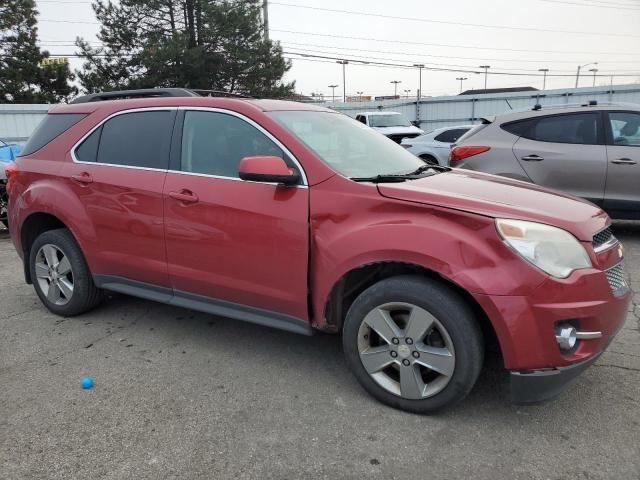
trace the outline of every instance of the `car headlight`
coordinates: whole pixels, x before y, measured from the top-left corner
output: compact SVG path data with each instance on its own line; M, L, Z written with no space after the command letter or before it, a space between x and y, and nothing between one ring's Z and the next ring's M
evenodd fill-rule
M526 260L550 275L559 278L566 278L575 270L593 266L586 251L579 241L570 233L562 229L547 225L533 222L507 219L496 219L496 226L500 235L508 245Z

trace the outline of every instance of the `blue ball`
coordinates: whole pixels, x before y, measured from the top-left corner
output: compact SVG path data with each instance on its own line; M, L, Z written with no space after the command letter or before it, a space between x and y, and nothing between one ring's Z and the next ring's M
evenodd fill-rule
M81 385L82 389L90 389L93 387L94 383L92 378L90 377L86 377L81 380Z

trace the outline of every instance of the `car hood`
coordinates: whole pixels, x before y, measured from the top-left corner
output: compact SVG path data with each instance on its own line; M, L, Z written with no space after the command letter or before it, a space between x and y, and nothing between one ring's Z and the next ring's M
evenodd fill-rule
M371 127L375 130L385 135L410 134L417 134L419 135L424 133L424 131L414 126L407 126L409 127L401 126L397 126L395 127Z
M384 197L466 211L495 218L513 218L549 224L569 231L582 241L592 241L593 234L609 225L609 218L603 210L587 201L567 194L517 180L466 170L454 169L448 172L400 183L378 183L379 193Z

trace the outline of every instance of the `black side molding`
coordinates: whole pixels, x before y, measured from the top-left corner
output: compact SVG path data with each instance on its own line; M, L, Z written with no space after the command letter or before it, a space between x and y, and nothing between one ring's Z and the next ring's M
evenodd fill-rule
M150 300L191 309L202 312L257 324L290 332L309 336L313 334L313 330L307 321L292 316L226 301L149 284L116 276L102 275L93 275L94 283L100 288Z

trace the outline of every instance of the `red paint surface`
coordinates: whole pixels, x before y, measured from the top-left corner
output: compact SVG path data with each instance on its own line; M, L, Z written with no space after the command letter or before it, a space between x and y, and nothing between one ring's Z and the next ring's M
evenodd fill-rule
M325 305L332 289L347 272L370 263L392 261L414 264L432 271L468 292L480 304L496 330L508 369L526 369L564 365L582 360L600 351L624 321L631 294L615 299L602 271L618 262L617 248L596 256L590 244L593 234L610 223L606 213L589 203L533 185L483 174L457 170L414 181L378 185L354 182L336 174L300 142L271 119L263 110L318 109L310 106L284 102L204 98L151 99L101 102L55 107L55 112L82 112L91 114L38 152L17 159L10 200L11 237L21 255L21 227L31 213L51 213L69 227L79 243L93 273L119 276L287 314L310 321L315 328L326 328ZM310 187L287 187L171 172L151 171L72 163L69 150L90 128L116 111L147 106L181 106L224 108L250 117L282 142L302 164ZM494 226L494 217L525 219L554 225L567 230L582 241L595 267L578 271L565 280L553 279L524 261L501 241ZM555 320L579 320L581 329L604 331L602 340L584 342L572 356L561 356L552 333ZM94 180L86 185L76 179L86 173Z

